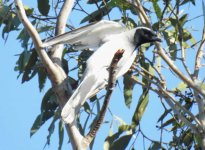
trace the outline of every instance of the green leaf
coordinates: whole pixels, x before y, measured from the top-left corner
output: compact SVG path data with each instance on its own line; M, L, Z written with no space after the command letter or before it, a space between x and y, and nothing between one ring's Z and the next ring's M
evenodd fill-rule
M41 107L41 112L45 112L48 111L53 113L53 115L58 105L57 102L57 98L55 93L53 91L51 87L46 93L44 96L42 100Z
M158 19L160 19L162 15L162 13L160 8L157 2L159 1L157 0L152 0L153 7L157 16Z
M132 101L132 97L133 89L135 84L131 79L131 73L126 73L123 77L124 91L124 95L125 103L128 108L130 108L131 103Z
M181 18L180 16L179 23L182 28L183 27L187 20L188 16L188 14L184 14Z
M45 84L47 77L47 76L45 68L41 67L42 68L38 68L38 76L39 88L40 92L41 92L45 85Z
M59 143L58 150L61 150L62 148L63 141L64 137L64 124L61 119L59 122L59 131L58 129L59 133Z
M49 119L54 115L56 110L58 106L57 102L57 98L55 94L52 89L49 89L44 96L41 104L41 108L42 120L43 123L47 121Z
M44 96L42 101L41 108L41 114L39 114L34 122L32 127L30 131L30 136L31 136L36 133L41 126L49 119L53 116L54 116L56 109L58 105L56 102L57 97L56 96L54 92L53 93L52 89L49 89ZM59 115L55 115L55 117L59 117Z
M0 6L0 18L1 18L1 21L2 19L6 19L6 17L9 17L7 16L9 14L10 7L9 6L3 5ZM2 22L2 21L1 22Z
M159 118L157 122L159 122L163 120L164 120L164 118L173 110L170 109L165 111L164 112Z
M130 10L132 7L132 5L128 2L124 0L111 0L111 1L108 5L112 8L117 7L123 11L128 10Z
M187 41L192 39L193 43L195 41L195 43L196 43L195 39L193 38L191 34L187 29L183 29L183 41Z
M31 53L27 51L23 51L20 55L18 61L15 63L17 64L16 69L15 71L19 71L19 75L24 72L25 69L29 60Z
M18 27L20 24L20 22L17 16L12 14L8 17L8 20L7 25L6 23L3 29L2 35L3 39L7 39L9 37L7 36L5 37L6 32L7 33L10 33L12 31L19 30Z
M123 133L121 131L119 132L118 130L118 132L112 135L110 135L105 139L104 146L104 150L110 150L110 148L112 144L115 140L119 138L119 136Z
M122 11L124 13L126 12L124 11L130 10L132 14L133 13L135 15L137 15L137 13L136 9L132 6L133 5L128 2L124 0L112 0L106 5L109 6L111 8L119 8L121 12ZM146 12L147 10L147 9L143 7Z
M38 9L41 14L45 16L47 16L49 12L50 9L49 0L38 0Z
M55 123L58 119L59 118L59 114L57 112L53 117L53 119L48 129L49 133L47 137L47 141L44 147L44 149L46 145L50 145L50 142L51 136L54 132L55 127Z
M174 118L172 118L168 120L162 124L160 128L162 128L174 123L176 123L176 119Z
M87 3L88 4L94 4L101 1L102 0L88 0ZM107 3L107 0L106 1Z
M121 133L122 132L128 131L132 131L133 127L133 126L125 124L121 125L118 127L118 129Z
M23 29L18 36L17 39L20 40L21 44L21 45L24 49L28 49L28 45L30 37L28 33L25 29Z
M36 118L36 119L33 124L30 131L30 137L36 133L41 126L42 124L41 114L39 114Z
M121 137L113 143L112 144L110 148L110 150L121 150L119 149L123 150L127 148L125 147L127 147L129 143L131 138L132 138L132 134L128 134L130 135L125 135Z
M29 6L24 5L24 8L27 16L31 16L33 13L34 9L32 8L27 7Z
M104 150L110 150L110 148L116 139L117 140L120 136L120 135L124 133L125 132L129 131L133 129L131 125L126 125L124 121L120 118L114 115L115 119L118 120L121 125L118 127L118 131L114 134L112 134L111 129L113 128L110 128L109 136L105 139L104 146ZM129 132L130 135L132 132Z
M161 146L160 142L152 142L152 143L149 148L148 150L163 150L162 146ZM164 150L165 150L165 149L164 148Z
M179 5L183 5L189 2L191 2L194 6L195 4L195 0L183 0L183 2Z
M104 6L97 10L93 12L81 20L80 24L81 22L81 24L87 22L87 21L92 22L101 20L101 19L111 11L111 9L112 8L106 7L110 5L105 5L107 6Z
M91 112L91 110L89 105L88 102L85 102L83 106L86 113L87 112L89 115Z
M33 69L34 71L34 67L38 59L37 57L37 53L34 48L32 51L32 53L29 58L27 65L25 67L22 79L22 83L26 82L24 81L28 81L36 74L35 70L33 73L35 72L35 74L32 74L31 73Z
M78 74L78 78L81 79L83 74L86 67L86 62L89 57L93 54L93 51L82 51L78 58L78 67L79 65Z
M0 8L0 27L2 23L3 24L6 25L1 29L3 29L2 32L2 38L6 40L7 40L8 36L8 32L9 33L12 31L18 30L18 26L21 24L20 20L19 20L17 15L13 13L11 9L12 9L11 6L1 5Z
M132 124L136 127L139 123L139 122L141 119L144 113L148 103L149 99L149 95L148 90L144 90L142 94L139 99L139 101L133 116L132 120Z
M124 16L121 18L123 22L126 26L128 29L132 29L136 27L138 25L134 22L136 21L131 18L126 16L124 18Z
M175 18L170 17L169 20L170 21L172 26L175 28L177 28L177 26L178 20Z
M175 61L176 60L177 52L177 48L176 43L177 39L176 34L174 30L170 31L166 30L168 31L164 31L162 32L165 38L166 42L169 47L169 51L171 55L171 59Z

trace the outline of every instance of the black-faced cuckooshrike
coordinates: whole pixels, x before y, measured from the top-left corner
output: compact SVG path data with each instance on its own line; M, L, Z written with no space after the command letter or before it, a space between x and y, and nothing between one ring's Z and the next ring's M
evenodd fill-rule
M137 54L136 49L142 44L150 42L159 42L161 41L153 31L148 28L144 27L138 27L131 30L127 30L122 24L112 21L101 20L102 21L85 26L80 28L58 36L51 39L43 43L43 47L48 47L57 44L61 44L66 43L72 45L77 49L93 48L97 50L90 56L90 58L86 61L87 65L81 82L78 87L74 92L64 107L61 114L63 120L67 123L71 123L74 121L76 113L80 110L80 107L84 104L85 100L89 99L102 89L106 87L108 80L109 73L108 68L115 53L120 49L124 50L123 56L118 63L115 71L116 79L123 75L128 71L135 59Z

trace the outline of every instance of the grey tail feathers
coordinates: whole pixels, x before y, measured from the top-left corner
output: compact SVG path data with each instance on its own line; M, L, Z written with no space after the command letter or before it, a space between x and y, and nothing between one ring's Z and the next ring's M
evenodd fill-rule
M74 121L76 113L78 113L80 109L80 108L84 103L86 99L91 98L89 97L94 94L93 93L92 91L96 91L95 88L96 88L93 80L95 80L96 79L92 76L87 76L89 77L85 77L78 87L67 102L62 110L62 111L61 115L63 120L67 123L72 123Z

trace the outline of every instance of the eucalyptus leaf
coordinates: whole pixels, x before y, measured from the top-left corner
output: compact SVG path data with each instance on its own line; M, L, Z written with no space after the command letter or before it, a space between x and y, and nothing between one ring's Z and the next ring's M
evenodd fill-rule
M122 149L122 150L126 149L126 148L128 145L132 137L132 134L127 134L129 135L125 135L121 137L113 143L112 144L110 148L110 150L118 150Z
M161 125L161 128L163 128L176 122L176 119L174 118L172 118L168 120Z
M45 16L47 16L49 12L50 9L49 0L38 0L38 9L41 14Z
M58 128L59 126L58 130L59 138L59 143L58 150L61 150L62 148L64 137L64 124L62 120L60 120L59 123Z
M180 5L182 5L186 4L190 2L194 5L195 5L195 0L183 0Z
M58 120L59 116L57 113L53 116L53 119L48 129L49 132L47 137L47 141L44 147L44 149L46 145L50 145L50 141L51 137L54 132L55 126L55 122Z
M109 8L105 6L103 6L103 7L93 12L84 18L82 19L80 23L90 22L99 21L100 20L111 11L111 8Z
M30 130L30 137L36 133L41 126L42 125L42 121L41 117L42 119L41 114L39 114L36 118Z
M16 67L19 68L15 71L19 71L19 75L24 72L25 69L29 61L29 59L31 55L31 53L27 51L23 51L19 56L19 58L17 62L16 63Z
M31 73L34 68L33 68L36 63L38 59L37 58L37 51L36 53L35 49L33 49L28 61L28 62L25 67L22 79L22 83L26 82L24 81L29 81L31 78L30 73L31 75Z
M152 144L150 146L148 150L165 150L164 147L163 149L160 143L161 142L152 142Z
M157 0L152 0L153 7L157 16L158 19L160 19L162 15L162 13L160 8L157 2L159 1Z
M104 150L110 150L111 147L115 140L119 138L119 137L123 132L122 131L118 131L118 132L112 135L110 135L105 139L104 146Z
M135 84L131 79L131 73L126 73L123 77L124 91L124 95L125 103L128 108L130 108L130 107L132 100L133 89Z
M132 123L134 126L138 126L139 122L141 119L146 109L149 99L149 94L147 90L145 90L141 95L139 99L138 104L134 113L134 114L132 118Z
M41 67L42 68L38 68L38 76L39 88L40 92L41 92L45 85L46 80L47 78L47 74L45 68Z

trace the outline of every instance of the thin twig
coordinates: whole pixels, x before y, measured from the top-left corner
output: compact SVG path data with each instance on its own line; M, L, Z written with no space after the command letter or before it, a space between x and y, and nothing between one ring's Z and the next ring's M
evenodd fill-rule
M103 122L106 111L110 100L111 94L112 94L115 83L115 71L117 64L121 58L124 52L124 50L118 50L115 54L110 65L109 71L109 75L107 91L105 97L103 105L100 111L99 116L96 122L95 123L94 127L93 127L84 139L84 142L88 143L88 146L89 144L93 139L96 135L96 134L100 127Z
M193 73L194 79L198 78L199 70L201 66L201 65L200 61L204 53L203 54L203 49L205 42L205 26L204 26L202 38L201 42L196 55L195 62L194 75Z
M194 132L198 133L198 131L195 126L190 123L180 112L180 110L183 110L185 114L186 113L195 121L198 126L199 126L200 130L202 130L200 121L189 111L182 106L181 105L181 104L172 97L169 92L166 91L163 87L156 83L154 84L160 89L158 90L148 87L153 91L157 93L157 94L162 96L165 100L175 113L176 114L180 117L179 118L185 122L186 122L186 123ZM147 86L145 84L141 83L134 78L131 78L136 81L135 82L139 83L143 86ZM152 81L140 72L140 74L142 74L144 78L146 78L150 82Z
M184 67L190 78L192 79L192 76L190 71L187 65L186 66L185 57L185 50L183 44L184 40L183 42L184 36L183 29L180 24L179 22L178 13L179 15L179 10L180 4L179 6L180 0L177 0L176 3L177 8L176 9L176 13L177 14L173 13L176 18L177 22L178 31L179 35L179 44L181 48L181 57L180 61L181 60Z
M191 87L198 92L204 97L205 97L205 91L204 91L199 87L191 80L184 75L177 67L173 62L165 53L159 42L155 42L156 47L158 50L157 52L162 58L169 66L175 74ZM149 21L149 19L146 14L144 10L141 5L140 1L139 0L135 0L135 2L132 1L134 0L128 0L128 2L129 2L135 6L138 11L139 15L140 13L142 17L143 15L143 19L140 21L146 26L151 27L151 25Z

